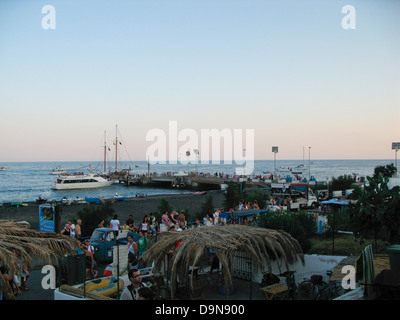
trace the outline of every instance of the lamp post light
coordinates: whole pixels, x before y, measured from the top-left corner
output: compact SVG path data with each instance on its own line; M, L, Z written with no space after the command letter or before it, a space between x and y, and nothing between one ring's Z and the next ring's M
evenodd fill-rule
M189 158L190 156L190 150L188 150L187 152L186 150L186 155L188 159L188 176L190 174L189 170L190 162Z
M196 177L198 174L198 166L199 154L199 150L197 149L195 149L193 150L196 156Z
M309 147L309 184L311 180L311 162L310 153L311 147Z
M397 160L397 153L400 148L400 142L392 142L392 149L395 150L395 163L396 173L396 177L400 176L398 175Z
M274 146L272 147L272 151L274 154L274 172L276 172L276 153L278 153L278 146Z

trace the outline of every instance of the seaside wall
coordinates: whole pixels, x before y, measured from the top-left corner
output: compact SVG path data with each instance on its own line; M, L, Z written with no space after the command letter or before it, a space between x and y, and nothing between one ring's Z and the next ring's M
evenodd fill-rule
M120 220L121 225L123 225L131 213L136 225L143 219L144 215L148 215L152 212L156 212L161 199L163 198L167 200L172 208L178 210L183 210L188 209L191 216L194 217L195 214L200 211L202 205L206 199L207 195L212 195L213 199L213 203L216 208L223 207L225 198L223 191L211 191L201 195L188 193L184 194L172 194L152 196L145 198L133 198L123 202L114 202L113 207ZM39 205L35 203L28 203L28 206L13 207L11 206L4 206L0 207L0 219L10 219L20 221L26 221L30 223L32 229L39 230ZM77 213L85 204L76 204L72 205L62 205L61 227L70 219L75 217ZM82 222L85 223L84 218Z

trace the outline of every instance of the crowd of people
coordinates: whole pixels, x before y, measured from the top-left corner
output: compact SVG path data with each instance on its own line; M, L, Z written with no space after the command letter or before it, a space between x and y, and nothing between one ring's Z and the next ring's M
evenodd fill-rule
M13 270L9 270L4 266L0 266L0 300L14 300L16 296L21 295L23 291L29 291L28 282L29 276L30 276L27 263L22 257L18 249L14 249L13 252L16 258L17 264Z

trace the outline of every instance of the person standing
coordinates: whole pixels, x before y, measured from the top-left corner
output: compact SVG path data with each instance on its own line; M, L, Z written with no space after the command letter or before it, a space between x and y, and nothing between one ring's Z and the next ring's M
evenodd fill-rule
M138 242L139 244L139 257L144 254L147 249L147 245L148 239L149 238L145 237L143 232L139 232L139 238Z
M81 226L82 222L80 218L79 220L78 218L77 223L75 227L75 238L79 240L80 240L82 235L81 232Z
M121 228L120 223L118 219L118 215L115 214L113 218L110 222L110 228L114 230L116 234L117 235L118 235L118 231L122 229Z
M138 255L138 248L137 243L133 241L133 239L132 235L128 235L128 259L129 263L134 263Z
M182 229L183 231L186 228L187 224L185 216L185 211L183 210L181 210L181 212L179 216L178 217L178 227Z
M29 289L27 285L27 281L30 275L29 273L27 264L25 260L22 260L21 265L21 287L24 291L28 291Z
M61 234L68 236L71 236L71 233L70 224L66 223L68 224L65 224L65 228L61 231Z
M171 216L172 223L176 225L178 224L178 222L176 218L174 217L178 216L178 213L174 210L173 210L170 216Z
M153 214L154 213L150 213L149 222L149 231L150 235L156 234L159 230L158 229L158 224L156 219Z
M169 229L172 224L172 222L169 218L168 215L168 211L166 211L162 216L162 225L163 223L166 227L167 225L167 230Z
M75 237L75 224L72 223L72 220L68 220L67 222L70 226L70 235L73 237Z
M149 225L148 217L149 216L145 215L141 223L140 230L141 231L142 231L145 237L148 237Z

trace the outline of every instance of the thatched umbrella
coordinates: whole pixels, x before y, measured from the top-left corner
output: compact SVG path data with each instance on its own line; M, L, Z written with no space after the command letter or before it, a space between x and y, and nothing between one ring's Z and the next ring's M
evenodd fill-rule
M0 220L0 263L12 272L16 271L18 267L18 257L14 254L14 250L19 250L21 259L27 263L28 267L32 265L32 257L35 256L43 260L48 260L50 265L52 257L60 257L65 254L73 254L77 245L75 238L54 233L39 232L28 228L25 224L11 220Z
M241 252L246 252L255 264L256 268L260 268L263 272L266 268L270 272L272 271L271 260L283 259L286 269L288 269L290 264L300 259L304 265L304 260L303 253L298 241L286 232L263 228L240 225L227 225L223 226L202 226L185 230L180 232L164 232L160 234L160 238L157 242L153 243L143 256L143 260L145 260L148 265L154 262L154 267L155 271L160 271L167 255L173 250L170 262L170 269L169 273L172 286L172 294L174 291L175 281L178 274L188 274L191 266L193 271L205 251L205 249L213 248L216 256L222 264L225 286L227 286L232 283L232 262L236 253ZM179 241L181 244L176 247ZM277 264L280 270L281 265Z

